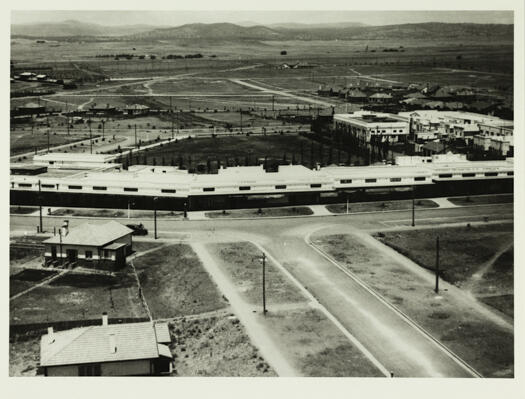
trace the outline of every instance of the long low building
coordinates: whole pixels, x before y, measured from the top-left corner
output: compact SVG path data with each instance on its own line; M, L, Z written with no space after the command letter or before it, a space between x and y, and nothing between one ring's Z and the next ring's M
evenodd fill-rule
M150 209L187 210L240 208L285 205L311 204L340 199L341 192L358 191L362 194L368 191L382 189L398 192L415 187L421 196L454 195L512 191L514 167L512 158L502 161L468 161L464 156L456 154L442 154L429 157L397 157L395 165L380 165L345 167L329 166L313 170L299 165L283 165L275 172L266 171L260 166L222 168L215 174L191 174L176 167L137 165L125 170L113 167L103 170L81 171L75 170L37 175L11 175L11 204L37 204L38 198L34 193L39 190L45 205L125 208L132 205L136 208Z

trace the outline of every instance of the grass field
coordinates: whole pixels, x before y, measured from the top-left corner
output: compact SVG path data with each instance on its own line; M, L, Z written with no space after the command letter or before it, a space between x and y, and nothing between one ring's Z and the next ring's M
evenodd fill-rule
M137 271L146 301L154 318L167 318L185 315L196 314L223 308L227 305L210 277L203 268L197 256L188 245L178 244L161 247L157 250L136 258L133 262Z
M208 163L212 172L217 170L219 161L223 167L226 163L230 166L239 165L250 165L263 164L266 156L268 164L289 164L293 159L297 163L303 163L306 167L317 162L326 163L330 160L330 149L328 145L323 146L303 136L287 134L285 135L249 136L239 135L235 136L208 138L196 138L180 140L143 152L132 159L132 163L164 165L176 165L188 169L194 169L200 164L205 171ZM332 162L346 162L349 154L343 151L332 150Z
M513 194L500 194L502 195L479 196L457 197L447 198L450 202L456 205L463 205L461 206L470 205L479 205L492 204L511 203L515 200Z
M10 291L9 295L10 297L30 288L34 285L40 282L45 279L53 276L57 274L57 271L44 270L26 269L11 275L9 285Z
M438 296L433 291L433 282L425 279L404 266L395 262L387 255L371 247L356 235L314 236L314 243L319 246L341 265L353 273L362 281L407 315L486 377L512 377L514 373L514 337L512 333L489 320L482 314L464 302L456 301L447 291L441 290ZM424 236L424 230L411 232Z
M183 320L170 323L170 331L172 339L171 349L174 356L175 366L174 376L199 376L230 377L239 376L243 377L276 376L275 373L258 352L257 348L253 346L238 319L234 317L213 317L199 320Z
M281 207L277 208L260 208L261 211L252 209L230 210L222 212L207 212L205 215L210 218L241 218L245 217L249 218L258 217L276 217L299 216L312 215L313 211L308 207Z
M401 210L407 210L412 208L412 200L400 200L398 201L385 201L379 202L357 203L349 203L348 209L348 213L371 212ZM415 208L417 209L432 208L439 206L431 200L423 200L415 200ZM327 210L333 213L346 213L347 209L347 204L333 204L325 206Z
M31 134L31 132L21 132L18 134L11 134L11 140L10 145L11 151L11 155L16 155L34 151L35 149L40 150L47 147L48 138L47 133L37 133ZM71 143L87 139L90 136L72 135L56 134L50 133L49 139L50 147Z
M146 317L146 313L138 296L138 290L134 277L128 272L118 274L114 277L105 275L85 275L68 273L46 285L37 288L15 299L10 302L10 324L52 323L62 321L90 319L98 319L101 313L107 311L113 318L134 317Z

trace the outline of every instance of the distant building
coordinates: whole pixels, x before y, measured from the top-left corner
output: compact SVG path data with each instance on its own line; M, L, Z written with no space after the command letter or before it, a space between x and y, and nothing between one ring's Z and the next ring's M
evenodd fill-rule
M89 108L90 113L96 116L110 116L115 115L121 112L122 111L117 110L117 108L108 104L104 105L93 105L93 106Z
M102 325L78 328L62 331L54 331L52 327L48 328L48 333L41 337L40 350L40 372L46 376L136 376L159 375L171 372L172 356L168 345L171 341L168 325L164 323L147 322L120 324L109 324L105 313L102 317Z
M19 76L20 80L22 80L27 81L37 75L33 74L35 73L27 72L21 72Z
M16 111L17 115L38 115L47 113L47 110L45 106L39 105L40 104L30 102L16 108Z
M50 168L60 168L83 169L91 169L95 167L102 167L106 166L115 159L115 155L107 154L63 153L54 152L36 155L33 158L33 164L41 166L46 166Z
M136 115L134 116L141 115L148 115L151 109L147 106L142 104L132 104L134 105L130 105L126 106L126 108L125 112L129 115Z
M368 111L359 111L349 114L334 114L334 128L341 132L350 134L363 142L369 143L373 136L380 138L380 141L385 141L396 142L407 137L409 130L409 124L407 119L398 115L383 113L376 113Z
M67 224L59 229L58 234L44 241L45 251L44 255L46 264L63 263L68 263L72 265L110 270L116 270L124 267L126 263L126 256L132 252L132 230L125 226L114 221L103 224L93 224L85 223L70 230Z
M368 97L368 99L370 103L388 103L393 101L393 97L390 94L386 93L376 93Z
M422 145L421 151L424 157L425 156L430 156L443 153L445 150L446 146L445 144L438 141L431 141Z
M357 89L352 89L346 92L346 99L348 102L355 103L361 103L366 102L367 98L367 94L360 90L356 88Z

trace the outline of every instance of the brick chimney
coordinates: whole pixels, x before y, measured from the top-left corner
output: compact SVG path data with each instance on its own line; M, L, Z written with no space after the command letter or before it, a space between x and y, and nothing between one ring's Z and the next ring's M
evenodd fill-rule
M48 340L49 344L53 343L55 340L54 335L54 331L53 327L48 327Z

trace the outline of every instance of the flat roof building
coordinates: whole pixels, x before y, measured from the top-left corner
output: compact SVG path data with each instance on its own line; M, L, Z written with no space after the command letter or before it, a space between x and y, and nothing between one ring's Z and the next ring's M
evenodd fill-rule
M402 137L406 137L409 132L409 125L407 119L399 115L386 113L379 113L367 111L355 111L357 112L346 114L334 114L334 128L338 131L349 134L366 143L369 143L373 137L378 138L382 141L396 142Z

